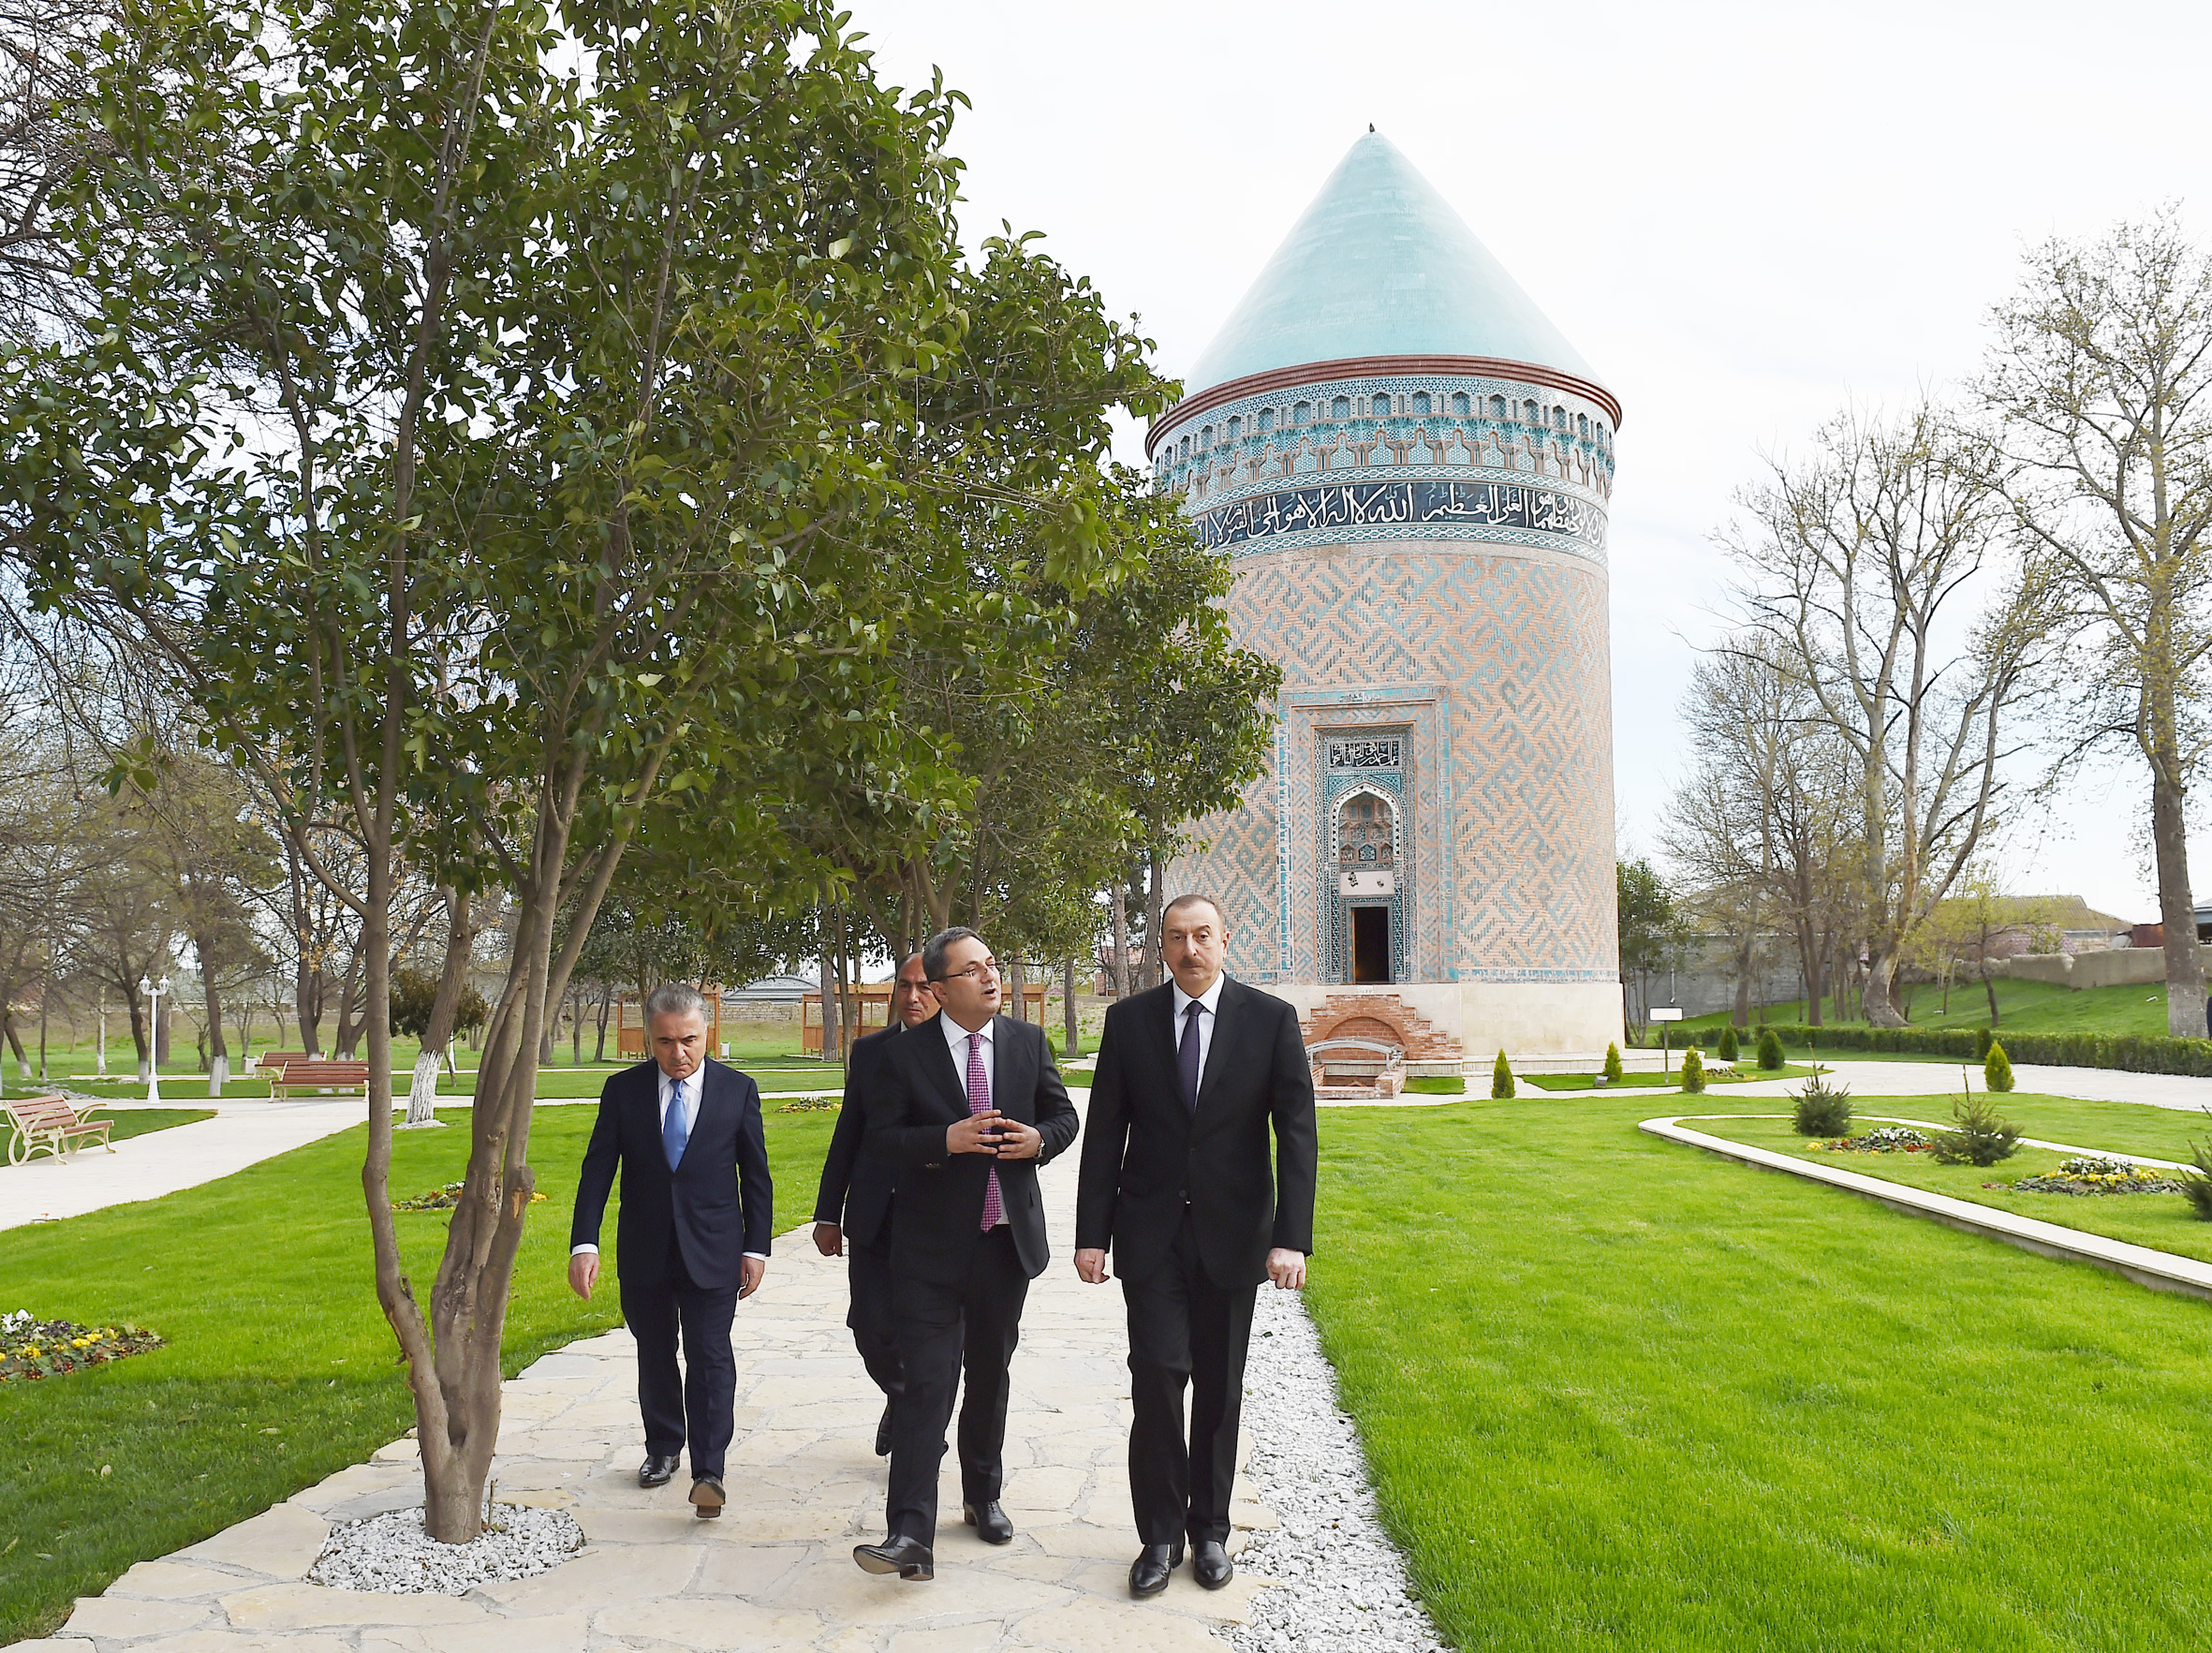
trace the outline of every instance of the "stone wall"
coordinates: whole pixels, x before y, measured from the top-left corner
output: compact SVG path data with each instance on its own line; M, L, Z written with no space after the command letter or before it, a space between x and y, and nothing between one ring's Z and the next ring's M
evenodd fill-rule
M1993 975L2040 981L2078 991L2112 985L2136 985L2161 982L2166 979L2163 949L2131 948L2062 954L2026 954L1993 962Z

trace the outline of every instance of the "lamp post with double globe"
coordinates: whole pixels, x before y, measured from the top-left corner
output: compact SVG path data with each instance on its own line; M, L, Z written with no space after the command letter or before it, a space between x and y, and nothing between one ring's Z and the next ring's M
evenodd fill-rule
M157 981L141 979L140 989L149 1001L149 1020L152 1057L148 1066L148 1103L157 1103L161 1100L158 1086L158 1063L160 1055L159 1016L158 1000L170 990L170 980L165 976Z

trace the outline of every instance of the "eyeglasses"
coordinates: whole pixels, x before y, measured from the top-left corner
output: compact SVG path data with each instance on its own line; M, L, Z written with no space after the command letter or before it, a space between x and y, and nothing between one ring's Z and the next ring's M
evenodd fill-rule
M945 976L936 979L941 981L960 980L986 972L995 975L998 970L997 961L993 957L987 956L961 969L947 972Z

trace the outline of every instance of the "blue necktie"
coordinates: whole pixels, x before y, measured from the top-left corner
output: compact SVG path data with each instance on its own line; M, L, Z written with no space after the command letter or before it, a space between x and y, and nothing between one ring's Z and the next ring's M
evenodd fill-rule
M677 1168L687 1143L689 1129L684 1103L684 1081L671 1081L671 1092L661 1132L669 1168L672 1172Z
M1200 1029L1199 1017L1204 1010L1202 1003L1194 999L1186 1009L1186 1026L1178 1052L1178 1065L1187 1108L1195 1114L1200 1083Z

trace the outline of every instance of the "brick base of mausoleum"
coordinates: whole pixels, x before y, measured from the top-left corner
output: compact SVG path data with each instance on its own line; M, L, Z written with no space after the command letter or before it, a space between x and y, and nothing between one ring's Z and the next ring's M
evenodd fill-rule
M1334 1038L1365 1038L1402 1047L1408 1073L1448 1073L1477 1070L1485 1072L1501 1048L1516 1067L1574 1070L1598 1066L1607 1046L1623 1038L1623 1000L1620 983L1408 982L1371 986L1277 983L1264 988L1298 1008L1306 1042Z

